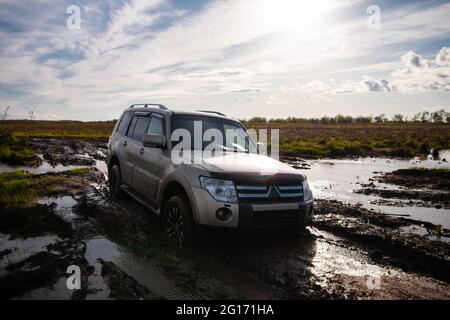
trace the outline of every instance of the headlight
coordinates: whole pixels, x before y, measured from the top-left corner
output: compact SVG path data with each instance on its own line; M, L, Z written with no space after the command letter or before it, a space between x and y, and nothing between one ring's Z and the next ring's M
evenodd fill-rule
M235 187L233 182L228 180L223 180L206 177L200 177L200 181L202 188L206 190L218 201L228 202L232 202L237 203L237 196Z
M303 183L303 187L304 201L308 201L313 199L313 195L311 190L306 179L305 181L304 179Z

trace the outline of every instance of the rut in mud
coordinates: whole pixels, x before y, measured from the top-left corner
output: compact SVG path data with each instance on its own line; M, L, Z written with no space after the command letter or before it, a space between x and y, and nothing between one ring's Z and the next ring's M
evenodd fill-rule
M450 299L449 280L449 244L441 240L449 235L449 230L435 225L406 218L388 216L356 206L328 200L317 201L315 218L312 226L304 233L293 230L280 230L233 233L204 231L192 247L180 251L166 239L159 219L130 198L116 203L108 199L105 176L93 166L88 170L80 170L69 173L62 172L51 174L60 177L57 191L39 199L35 206L18 209L2 209L0 224L0 274L1 298L35 299L42 298L83 299L294 299L403 299L407 298ZM91 160L94 154L101 158L103 148L85 141L80 147L64 143L70 150L57 147L58 143L41 141L43 153L52 147L54 165L65 163L76 164L81 153ZM80 266L82 277L81 290L69 290L66 285L67 275L66 270L69 265ZM29 216L47 227L29 228Z

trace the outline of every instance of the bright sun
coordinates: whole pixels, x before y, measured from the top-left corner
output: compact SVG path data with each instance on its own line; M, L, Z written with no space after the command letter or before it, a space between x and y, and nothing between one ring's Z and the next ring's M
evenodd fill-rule
M262 0L261 3L262 14L266 17L269 23L276 27L289 27L307 29L311 28L317 18L320 18L320 15L330 8L330 1L324 0L314 0L310 1L296 0Z

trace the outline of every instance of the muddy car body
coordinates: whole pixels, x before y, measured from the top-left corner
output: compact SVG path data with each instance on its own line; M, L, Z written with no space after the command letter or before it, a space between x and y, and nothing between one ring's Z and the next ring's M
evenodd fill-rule
M180 245L192 239L196 226L221 227L231 229L239 229L280 226L291 226L304 227L311 219L313 211L313 198L305 176L298 171L279 161L258 153L229 151L208 157L194 152L193 158L180 162L174 160L173 152L176 145L172 136L176 129L194 131L193 123L200 121L207 127L222 128L231 128L238 130L248 138L247 142L256 145L240 122L214 112L177 112L160 105L132 105L124 111L116 125L109 142L107 158L110 191L112 198L118 198L125 192L161 216L167 224L168 233L176 238Z

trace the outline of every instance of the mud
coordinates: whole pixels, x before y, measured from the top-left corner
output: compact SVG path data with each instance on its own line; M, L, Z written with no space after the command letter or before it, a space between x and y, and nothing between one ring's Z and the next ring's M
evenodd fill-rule
M129 276L119 268L115 264L111 262L107 262L100 259L100 263L102 264L102 275L105 279L111 291L109 298L123 300L153 300L157 299L161 300L165 298L163 297L157 296L151 292L145 287L141 285L133 278Z
M95 164L97 160L105 160L105 154L104 152L107 148L106 143L99 141L85 141L78 139L33 139L31 142L32 146L43 156L43 158L53 166L60 164L67 166L71 165L84 166L91 166Z
M428 207L443 208L450 209L450 193L444 192L440 192L408 190L396 190L376 188L366 188L364 189L356 190L355 193L361 193L367 195L375 195L383 198L392 199L400 199L407 200L410 205L414 205L415 204L414 200L418 200L422 201L419 206Z
M439 209L450 209L450 170L446 169L422 169L412 168L410 169L401 169L380 175L375 176L370 183L361 185L361 189L355 190L356 193L367 195L374 195L383 198L372 202L378 204L396 206L406 206L433 207ZM375 182L384 184L385 187L375 184ZM395 188L386 188L391 185L397 186Z
M345 206L338 202L326 202L318 201L314 225L321 229L365 245L369 248L371 253L370 257L374 262L394 265L405 271L411 270L448 282L450 278L450 244L440 241L442 237L450 235L450 230L443 229L430 223L399 217L391 217L384 215L355 206ZM421 227L427 230L427 234L436 236L439 240L434 240L412 233L401 232L404 228L412 226Z
M51 205L38 205L25 210L16 208L6 210L5 208L0 215L0 232L4 234L9 234L11 240L22 236L22 238L33 237L49 234L54 234L62 236L69 236L72 232L72 227L60 217L56 216Z
M281 155L280 160L288 164L294 168L297 169L307 170L310 169L311 165L311 164L309 161L302 159L298 157L290 156L282 156Z
M15 299L450 299L449 281L450 257L449 230L433 224L406 218L386 215L357 206L330 200L317 200L313 225L303 232L291 229L267 230L247 232L228 232L204 229L191 247L180 250L166 239L160 220L147 209L129 198L116 202L110 200L107 193L105 176L92 166L88 171L52 173L62 178L57 192L42 198L35 207L18 209L8 217L6 227L0 222L0 298ZM66 285L68 265L79 265L81 272L81 289L69 290ZM71 150L87 151L91 146L80 147L70 146ZM55 142L39 141L47 147ZM30 225L31 217L40 223Z
M55 245L47 247L48 251L41 251L19 262L7 265L6 270L7 274L0 278L0 284L2 288L0 292L0 298L3 299L18 297L36 288L54 285L59 278L66 275L66 268L71 265L85 266L83 255L83 248L78 246L74 241L63 241Z
M380 182L402 186L409 188L420 189L434 189L444 191L450 191L450 170L446 170L442 169L438 170L417 169L411 168L413 169L400 169L375 178Z

